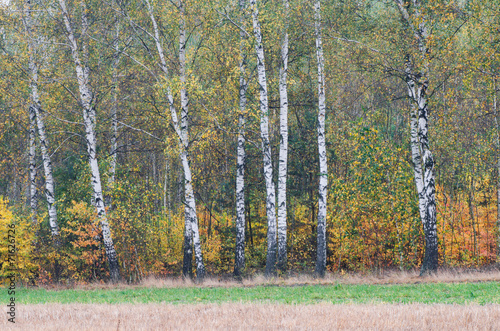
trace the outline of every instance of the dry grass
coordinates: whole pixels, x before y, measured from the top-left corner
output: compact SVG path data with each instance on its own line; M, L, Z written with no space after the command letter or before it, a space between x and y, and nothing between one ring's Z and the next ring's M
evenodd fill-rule
M472 282L500 281L500 270L485 271L465 270L452 271L448 270L431 275L419 277L419 271L388 271L377 274L369 274L365 275L361 274L327 274L326 277L321 279L315 278L310 275L298 275L285 278L267 278L262 275L258 275L244 279L240 282L218 278L208 278L201 284L196 284L191 281L184 281L178 278L173 278L161 279L152 277L144 280L139 286L144 287L156 287L161 288L201 286L206 287L246 287L264 285L290 286L307 285L325 285L348 284L405 284L428 283L449 283Z
M325 304L295 305L224 303L213 304L174 305L170 304L66 304L16 305L16 324L9 323L5 316L0 321L0 329L37 330L224 330L500 330L500 304L479 305L409 304L341 305ZM478 282L487 281L500 281L500 270L493 270L488 272L468 271L442 271L436 275L418 278L418 272L390 272L368 275L339 275L329 274L325 279L318 279L308 276L297 276L285 278L267 279L261 276L257 276L238 282L216 278L208 279L202 284L196 284L178 279L160 279L150 278L137 285L117 284L119 285L103 284L77 285L78 289L99 289L148 287L153 288L204 287L246 287L262 285L291 286L321 284L396 284ZM62 289L61 285L51 289Z
M37 330L210 330L500 330L500 305L488 305L484 306L472 305L463 306L455 305L425 305L421 304L403 305L333 305L329 304L307 305L226 304L180 305L159 304L137 305L125 304L117 305L47 304L45 305L21 305L17 307L16 325L9 324L4 316L0 323L0 329Z
M72 288L88 290L101 289L111 289L115 288L126 289L130 289L139 287L168 288L193 287L247 287L263 285L289 286L310 285L363 284L406 284L429 283L449 283L472 282L500 281L500 269L495 269L488 271L466 270L443 270L436 274L423 277L419 277L419 271L386 271L376 274L327 274L325 278L321 279L314 278L310 275L295 275L284 278L266 278L262 275L256 275L246 278L241 281L235 281L228 277L225 278L219 277L206 278L202 284L197 284L189 280L183 280L180 278L159 278L151 277L144 279L141 283L134 285L124 283L114 284L96 283L88 284L66 285L47 285L42 287L53 290Z

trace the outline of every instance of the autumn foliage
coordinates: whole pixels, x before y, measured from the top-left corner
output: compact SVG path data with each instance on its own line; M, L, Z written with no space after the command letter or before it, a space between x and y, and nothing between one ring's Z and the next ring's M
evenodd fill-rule
M163 45L168 75L159 65L151 18L143 1L75 1L68 4L94 96L96 149L105 205L122 279L133 284L149 276L178 276L182 275L185 216L185 165L181 164L179 140L172 122L171 106L179 110L181 89L189 94L189 114L186 118L189 161L203 256L208 275L227 275L233 273L235 253L236 171L239 107L240 61L245 53L248 85L245 117L245 275L263 272L266 261L266 188L262 172L259 89L250 9L242 13L234 1L207 2L195 0L185 1L186 49L186 83L179 78L179 8L171 1L151 1ZM332 272L369 272L384 269L412 270L421 266L425 248L410 147L410 101L404 68L410 52L419 46L409 26L402 24L399 8L391 1L324 1L321 6L325 64L326 118L326 151L328 162L327 269ZM16 224L16 261L21 280L28 284L108 281L109 273L88 165L86 137L73 61L61 18L42 2L33 1L33 40L26 36L20 12L0 3L0 217L0 263L6 259L8 224ZM500 145L500 119L497 96L500 62L498 4L494 1L439 1L421 1L429 32L428 53L414 61L416 67L428 60L429 144L434 156L439 264L443 267L484 268L498 262L498 201ZM289 35L288 94L287 272L313 272L316 255L317 240L319 159L318 154L317 66L312 1L292 1L286 15L281 1L259 2L269 99L269 138L276 183L280 142L279 94L280 42L285 24ZM31 54L39 63L39 90L55 183L55 194L60 235L55 238L50 234L39 138L36 157L38 208L34 213L29 206L28 144L31 79L26 70ZM28 52L28 39L38 42L37 54ZM88 15L88 30L81 27L82 15ZM0 269L0 278L6 278L5 262ZM24 7L20 1L11 0L12 6ZM172 102L166 97L170 88Z

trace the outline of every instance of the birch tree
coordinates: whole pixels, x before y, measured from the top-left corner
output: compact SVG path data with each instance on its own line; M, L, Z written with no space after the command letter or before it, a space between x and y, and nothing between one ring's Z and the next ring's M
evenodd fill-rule
M271 150L269 135L269 118L268 95L263 43L263 39L259 19L259 14L257 4L257 0L250 0L250 4L252 12L252 19L255 38L255 47L257 58L257 64L258 80L260 96L259 102L261 111L260 122L261 145L263 156L263 171L266 187L266 210L268 226L267 233L267 251L265 275L269 277L276 273L276 259L277 247L276 232L275 187L273 179L273 170Z
M320 0L316 0L314 6L314 13L316 44L317 65L318 75L318 141L319 163L318 220L317 229L317 258L315 271L318 276L323 277L326 270L326 224L327 202L327 190L328 176L325 131L326 105L325 96L325 85L324 62L323 49L322 45L321 8Z
M39 139L45 177L45 194L48 206L49 224L52 236L55 237L59 235L59 228L57 220L57 215L53 174L52 169L52 165L48 149L49 144L46 133L44 121L44 115L41 106L38 88L38 68L36 55L37 51L37 39L32 31L33 27L32 18L32 7L31 0L26 0L23 12L23 22L28 43L28 49L29 55L28 59L29 65L30 81L31 99L32 103L30 107L30 140L35 138L34 125L36 123ZM30 171L30 176L31 184L33 187L36 174ZM34 156L34 146L30 145L30 169L31 167L31 161L32 151ZM32 199L32 209L34 202ZM33 132L31 129L33 125Z
M278 225L278 260L277 265L279 270L286 271L287 253L287 193L287 181L288 141L288 99L287 82L288 60L288 27L289 5L288 0L283 0L283 5L285 13L284 22L284 30L281 45L281 56L279 85L280 105L280 140L278 186L278 217L277 221Z
M419 200L419 211L425 235L425 254L421 269L421 274L436 272L438 265L438 246L435 189L434 162L433 155L429 147L428 128L428 116L429 116L427 91L429 86L430 39L426 17L422 11L422 2L418 0L413 0L409 3L399 0L394 0L405 23L410 29L418 44L418 52L414 55L408 53L405 64L405 77L408 88L408 95L412 104L410 122L411 150L415 181Z
M181 161L184 162L183 153L187 154L189 146L188 131L188 105L189 101L186 84L186 41L185 12L184 4L182 0L180 0L178 6L180 15L179 28L179 63L181 87L180 91L181 103L181 110L180 129L182 137L182 140L185 144L185 148L181 153ZM185 190L189 187L190 192L185 192L185 198L187 203L185 211L186 215L189 215L190 221L185 221L184 244L183 274L186 278L192 271L192 250L193 244L192 221L193 217L197 218L196 210L191 181L191 174L189 174L189 178L185 176Z
M88 39L89 28L88 17L88 10L84 2L82 2L81 24L81 31L79 35L75 34L74 27L75 22L72 22L65 0L59 0L59 5L62 13L64 26L70 49L76 74L79 92L81 108L82 107L88 158L91 174L91 182L95 206L97 210L97 214L101 227L104 246L109 266L111 280L115 282L120 279L119 266L107 216L104 202L100 172L98 165L97 154L97 145L95 128L96 122L96 113L93 94L90 83L90 70L84 57L88 57L88 46L85 39Z
M245 112L247 100L246 94L247 90L246 65L246 56L245 47L246 33L242 29L240 32L240 52L239 67L240 71L239 86L239 103L238 126L237 164L236 171L236 236L235 259L234 276L239 278L245 267L245 176L245 163L246 159L245 146ZM246 0L239 0L240 19L240 23L243 27L246 5Z
M113 85L112 96L112 107L111 118L112 122L111 151L110 150L111 160L109 170L110 174L109 179L110 184L114 183L115 179L117 161L118 139L118 67L120 60L121 56L119 46L120 25L117 20L115 30L115 37L113 40L113 47L114 51L113 55L112 72L112 81ZM108 204L109 206L111 201L109 201Z
M183 276L189 276L191 267L192 249L194 248L195 259L196 263L197 279L201 281L205 275L205 268L202 255L201 246L193 187L192 182L192 175L189 160L189 155L188 151L190 146L188 128L188 103L189 103L186 78L186 37L185 14L185 5L183 1L179 1L177 5L180 14L179 27L179 58L181 89L181 106L180 121L174 102L174 98L171 87L167 83L166 90L166 96L169 106L172 124L179 143L180 153L180 157L184 173L185 220L184 247ZM160 62L159 64L164 78L168 80L170 76L166 60L166 56L161 42L159 29L150 1L146 0L148 12L153 28L154 33L150 35L154 40Z

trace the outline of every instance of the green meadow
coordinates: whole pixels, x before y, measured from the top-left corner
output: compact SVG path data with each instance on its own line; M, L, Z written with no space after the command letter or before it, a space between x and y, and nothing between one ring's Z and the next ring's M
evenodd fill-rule
M441 304L481 304L500 303L500 282L479 282L477 283L431 283L388 285L371 285L367 284L347 285L343 284L331 285L269 286L233 287L189 287L167 288L141 287L121 289L96 289L92 290L76 289L53 290L26 288L17 288L15 296L17 304L72 303L100 304L139 303L162 303L181 304L204 303L226 303L230 302L253 303L306 304L324 303L343 304L409 303ZM0 294L2 302L8 302L8 297L7 289L3 289Z

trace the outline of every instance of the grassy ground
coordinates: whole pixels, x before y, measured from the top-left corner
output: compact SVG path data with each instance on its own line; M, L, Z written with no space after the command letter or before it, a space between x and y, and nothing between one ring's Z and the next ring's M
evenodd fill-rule
M61 285L42 288L15 288L16 324L10 323L5 315L0 321L0 329L35 330L251 330L476 330L500 330L500 270L488 272L444 272L423 278L416 273L390 273L366 275L328 275L324 280L303 276L291 277L284 279L266 279L262 277L255 277L238 282L208 279L201 285L174 279L148 279L137 285L117 284L99 284L79 285L68 288ZM0 302L6 305L9 299L7 289L3 287L0 291Z
M272 284L244 286L209 287L203 286L165 287L137 287L51 290L45 289L32 289L20 288L16 289L16 303L23 304L68 303L106 304L134 303L138 304L155 303L186 304L209 303L252 303L307 304L325 303L340 304L378 304L382 303L397 304L419 303L428 304L477 304L482 305L491 303L500 304L500 287L498 282L494 281L484 282L436 283L433 282L412 284L315 284ZM6 289L0 292L0 302L8 302L8 294Z

